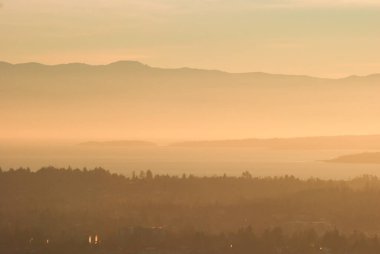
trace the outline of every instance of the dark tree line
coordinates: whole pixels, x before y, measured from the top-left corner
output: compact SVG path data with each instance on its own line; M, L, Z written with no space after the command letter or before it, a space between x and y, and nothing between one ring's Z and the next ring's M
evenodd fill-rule
M130 177L114 174L100 168L92 170L82 169L58 169L51 167L34 172L27 169L0 171L0 253L27 253L31 251L39 253L57 253L60 249L70 253L102 252L111 253L135 253L150 252L187 253L321 253L379 253L377 235L380 228L380 181L377 177L365 176L347 181L328 181L317 179L301 180L291 176L259 178L253 176L248 172L244 172L241 177L218 176L210 177L155 175L151 171L132 173ZM96 246L89 245L88 238L96 235L101 239ZM355 231L364 233L351 233Z

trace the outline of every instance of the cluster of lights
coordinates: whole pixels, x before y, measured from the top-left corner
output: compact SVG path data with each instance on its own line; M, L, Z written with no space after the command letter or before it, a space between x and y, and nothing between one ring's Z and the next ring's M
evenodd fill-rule
M88 239L88 243L91 245L98 245L100 242L98 235L92 236L90 235Z

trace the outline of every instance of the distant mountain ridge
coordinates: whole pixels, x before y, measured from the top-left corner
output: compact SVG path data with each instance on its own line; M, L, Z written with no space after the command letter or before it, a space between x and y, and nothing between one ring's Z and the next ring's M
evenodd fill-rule
M130 69L139 69L148 71L151 70L165 71L200 72L207 72L219 74L242 75L250 75L265 76L282 77L307 78L327 80L345 80L350 79L375 78L379 77L380 73L375 73L363 76L353 75L341 78L324 78L306 75L280 74L261 72L228 72L220 70L216 70L193 68L189 67L169 68L153 67L149 65L136 61L122 60L114 62L107 64L91 64L75 62L60 64L46 64L35 62L30 62L13 64L8 62L0 61L0 72L2 68L15 68L19 67L30 68L48 68L52 69L57 68L94 68L101 69L120 68L125 70Z
M178 147L225 147L229 148L234 147L248 147L262 149L333 149L331 150L340 149L361 149L380 150L380 135L367 135L359 136L354 135L350 136L333 136L311 137L280 138L260 139L250 139L228 140L193 141L173 143L171 146Z
M186 148L243 148L266 149L296 149L294 150L300 149L333 150L337 149L342 150L359 150L363 149L372 150L380 150L380 135L349 135L345 136L332 136L310 137L279 138L259 139L258 138L244 139L214 140L194 141L175 142L168 144L169 147ZM99 142L92 141L79 144L82 146L95 147L154 147L158 146L156 143L148 141L134 140L115 140Z
M115 141L109 141L97 142L95 141L85 142L78 145L84 146L91 147L129 147L133 148L148 147L153 147L157 146L155 143L146 141L134 140L117 140Z
M113 139L124 136L154 137L158 139L219 139L224 137L333 135L341 133L377 133L380 128L380 101L377 97L380 93L380 75L373 75L365 77L349 77L342 79L330 79L291 75L269 74L257 72L247 73L230 73L214 70L203 70L187 68L168 69L151 67L135 61L120 61L106 65L91 65L76 63L57 65L46 65L35 63L16 64L0 63L0 112L2 123L0 137L29 136L44 138L48 134L53 137L78 135L78 139L102 139L106 137Z

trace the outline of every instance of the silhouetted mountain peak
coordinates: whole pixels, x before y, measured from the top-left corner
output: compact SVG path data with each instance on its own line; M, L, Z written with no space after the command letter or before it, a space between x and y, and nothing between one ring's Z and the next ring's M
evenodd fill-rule
M137 61L133 61L123 60L124 61L119 61L111 63L107 65L108 67L125 68L151 68L151 67L142 63Z

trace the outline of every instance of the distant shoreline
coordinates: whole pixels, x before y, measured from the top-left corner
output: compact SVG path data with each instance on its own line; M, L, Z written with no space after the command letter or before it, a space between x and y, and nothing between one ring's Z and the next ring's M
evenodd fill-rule
M365 152L367 153L362 153L352 154L341 156L329 160L325 160L324 162L333 163L338 163L357 164L380 164L380 152Z

